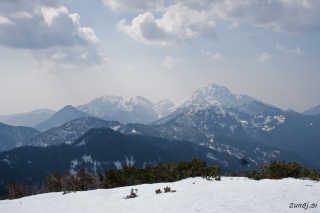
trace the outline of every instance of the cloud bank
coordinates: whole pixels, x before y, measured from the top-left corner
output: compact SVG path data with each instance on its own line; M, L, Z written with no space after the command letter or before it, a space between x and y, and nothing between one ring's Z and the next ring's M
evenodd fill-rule
M161 46L175 43L178 44L189 43L201 36L206 36L211 37L215 36L214 30L215 26L215 23L212 19L210 13L203 11L199 11L191 9L180 2L176 4L168 7L162 17L163 18L156 19L153 13L149 12L139 15L133 19L128 25L125 19L119 22L117 26L118 30L122 31L136 41L149 45L159 45Z
M34 58L60 64L69 64L85 66L93 66L101 63L104 59L99 53L100 42L92 28L84 27L80 27L80 16L76 13L71 14L66 7L61 6L59 0L49 0L45 1L35 0L17 0L13 1L0 1L0 45L8 48L28 50Z
M320 31L320 1L316 0L263 0L259 1L255 0L183 0L179 1L175 0L156 0L152 1L134 0L102 0L105 5L114 11L122 11L134 13L141 13L129 23L124 19L118 23L118 29L125 33L134 40L149 45L166 45L174 43L189 43L202 36L214 36L214 28L218 19L229 21L231 26L236 27L243 24L268 29L279 32L292 33ZM155 13L159 13L159 11L163 13L162 18L155 18Z

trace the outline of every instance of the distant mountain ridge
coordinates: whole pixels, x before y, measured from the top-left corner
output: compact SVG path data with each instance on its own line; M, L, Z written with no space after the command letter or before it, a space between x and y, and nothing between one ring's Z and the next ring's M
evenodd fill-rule
M18 114L8 115L0 115L0 122L4 123L8 125L16 126L20 126L33 127L42 122L46 120L55 113L55 111L48 109L38 109L30 112Z
M107 121L100 119L92 117L83 117L71 121L66 123L61 126L50 129L38 135L30 140L27 145L31 146L46 147L54 145L65 144L71 144L78 138L84 134L88 131L93 128L100 128L105 127L118 129L122 125L118 122L114 121Z
M89 114L78 110L72 106L71 105L67 105L69 106L66 106L57 112L48 119L45 121L35 126L36 129L42 132L50 129L56 127L58 127L64 124L65 123L78 118L85 117L93 117L93 116Z
M35 137L29 144L37 146L48 146L63 143L70 143L92 128L110 127L126 135L140 135L163 138L171 140L186 140L202 146L240 157L250 156L252 162L263 163L274 157L278 157L286 155L291 159L299 159L295 154L285 153L285 151L294 151L309 161L320 165L320 159L317 153L320 149L320 132L320 117L316 115L305 116L291 110L284 111L280 109L264 103L261 101L246 95L234 95L227 88L214 84L210 84L198 90L179 104L174 105L171 101L163 100L156 103L152 103L144 97L138 96L127 101L123 97L106 95L95 99L86 104L75 107L67 106L60 110L44 122L36 127L44 133ZM247 151L237 143L250 145L250 152ZM101 121L97 117L106 120L116 120L112 125L106 121ZM259 142L263 143L266 147L262 146Z
M320 113L320 105L319 105L315 107L313 107L307 110L302 113L304 115L319 115Z
M28 141L32 138L40 134L41 133L37 130L33 128L29 127L17 127L8 125L1 123L0 124L0 152L22 146L25 146Z
M88 103L84 105L76 106L77 109L95 116L100 117L105 117L111 120L115 120L125 124L128 123L148 123L163 117L167 115L171 111L170 108L172 108L174 104L167 100L163 100L159 102L154 104L145 98L141 96L134 97L127 101L122 97L118 96L111 96L105 95L101 97L94 99Z

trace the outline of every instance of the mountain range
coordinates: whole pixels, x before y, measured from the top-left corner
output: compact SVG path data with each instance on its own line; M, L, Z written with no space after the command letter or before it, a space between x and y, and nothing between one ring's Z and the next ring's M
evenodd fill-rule
M25 180L31 175L25 168L41 170L38 177L32 176L34 180L39 180L45 173L53 172L53 169L76 171L80 166L85 166L88 171L102 171L103 169L118 168L122 165L131 165L142 167L164 161L183 159L189 159L192 155L220 165L227 170L240 168L239 161L247 162L245 169L254 169L259 164L265 164L274 159L298 162L312 168L319 168L320 162L319 152L320 148L320 115L305 115L289 110L285 111L246 95L234 95L227 88L212 84L196 91L183 101L175 105L166 99L154 104L140 96L132 98L128 101L121 97L113 96L103 96L93 100L87 104L75 107L68 105L52 115L46 120L37 124L35 128L27 127L17 127L0 123L0 151L7 151L0 154L1 171L8 171L7 179L18 176ZM32 153L36 153L35 158L31 158Z
M174 104L168 100L163 100L159 102L154 104L145 98L140 96L132 98L128 101L121 97L115 96L108 96L106 95L99 98L95 99L91 101L87 104L78 106L77 109L97 117L105 118L111 120L116 120L124 124L129 123L148 123L163 117L170 113L172 108Z
M160 122L160 124L149 125L137 124L127 124L117 129L122 133L128 135L144 135L164 138L172 140L185 140L190 141L198 145L205 147L235 156L239 159L245 158L254 163L259 164L264 164L270 162L270 160L274 158L303 163L312 167L316 167L314 163L314 159L310 160L310 156L305 156L303 158L294 152L298 150L293 150L287 151L286 147L280 147L273 144L263 143L259 142L259 140L254 140L244 121L240 120L221 108L212 106L213 107L201 107L197 105L195 108L179 110L180 114L173 116L169 115L168 117L175 117L166 122ZM176 114L177 112L171 113Z

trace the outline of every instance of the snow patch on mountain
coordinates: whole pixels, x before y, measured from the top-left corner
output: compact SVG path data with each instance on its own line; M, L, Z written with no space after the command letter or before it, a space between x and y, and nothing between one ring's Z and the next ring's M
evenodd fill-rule
M91 155L83 155L82 158L83 161L87 163L89 163L87 162L93 163L93 161Z
M76 147L80 147L85 145L86 143L85 139L84 141L83 139L81 142L76 145Z
M70 171L69 169L70 174L76 174L77 173L75 169L78 165L79 164L78 159L76 159L70 162Z
M115 161L117 162L113 162L116 167L118 170L122 170L122 165L120 161Z
M277 116L267 116L265 117L262 115L258 116L255 116L253 120L252 119L252 123L254 127L262 129L263 131L267 131L268 132L272 130L278 126L279 125L284 123L286 119L285 116L281 115ZM261 119L263 119L262 123L261 120Z
M131 155L130 160L129 160L127 156L125 156L126 160L126 165L129 166L134 166L135 162L133 157Z
M210 153L208 153L206 157L209 159L215 160L219 161Z

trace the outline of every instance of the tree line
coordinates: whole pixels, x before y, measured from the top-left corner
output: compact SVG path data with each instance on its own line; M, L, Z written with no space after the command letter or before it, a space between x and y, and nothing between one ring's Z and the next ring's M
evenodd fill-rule
M6 189L8 190L8 194L2 197L2 199L15 199L27 196L52 192L61 192L66 193L78 191L84 191L98 189L105 189L142 184L149 184L163 182L172 182L184 179L190 177L194 177L201 176L208 179L213 179L220 180L221 170L219 166L208 166L206 161L202 161L196 158L188 162L181 161L177 164L173 161L164 165L160 164L152 167L148 166L147 167L138 169L132 166L123 166L122 170L105 170L104 174L100 173L96 175L91 173L86 172L84 168L79 169L74 175L67 171L62 176L59 171L57 171L48 174L43 181L42 185L37 184L33 186L30 186L26 184L18 184L14 182L10 182L6 184Z
M143 184L148 184L164 182L172 182L191 177L202 177L208 180L221 180L221 170L219 166L208 166L205 161L195 158L189 162L181 161L178 163L172 162L165 164L160 164L155 166L142 168L138 169L132 166L123 166L122 170L105 170L104 174L101 173L93 174L86 172L84 168L79 169L77 173L71 174L68 170L62 175L57 171L48 174L41 185L37 184L33 186L11 182L7 183L6 188L9 193L1 198L4 199L14 199L37 194L53 192L63 192L64 194L72 192L99 189L105 189ZM295 162L286 163L285 161L280 161L272 160L269 165L258 164L259 171L255 169L248 171L234 171L231 173L225 173L224 176L237 177L245 177L256 180L267 179L278 179L290 177L308 179L319 181L320 177L320 170L310 169Z

